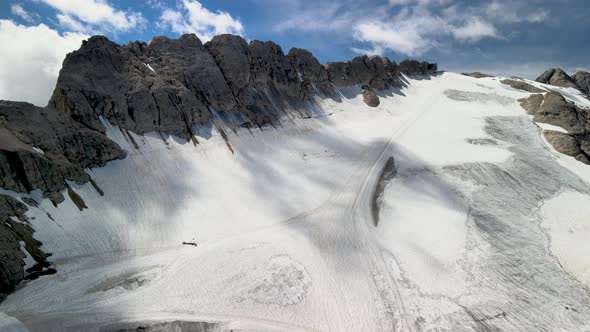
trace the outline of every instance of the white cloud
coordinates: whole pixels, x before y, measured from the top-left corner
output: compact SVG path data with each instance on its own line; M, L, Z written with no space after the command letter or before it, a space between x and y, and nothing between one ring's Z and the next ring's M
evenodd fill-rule
M0 73L0 99L20 101L27 101L39 106L45 106L53 91L61 65L66 54L80 47L82 40L89 37L79 33L68 33L60 34L43 24L31 26L18 25L9 20L0 20Z
M281 2L273 9L278 10L282 7L281 13L285 13L286 17L280 20L273 28L278 31L293 30L324 33L329 32L344 36L351 36L365 46L353 48L355 52L365 54L379 54L390 51L409 56L419 56L432 49L441 46L452 47L454 41L462 43L475 43L487 38L507 39L504 34L515 30L507 24L526 23L538 23L547 20L547 12L528 2L512 0L496 0L466 3L455 0L389 0L383 5L372 1L344 0L317 0L312 8L306 0L272 0Z
M183 0L180 10L165 9L160 18L160 26L169 28L174 32L179 34L190 33L195 33L200 38L205 41L210 40L214 35L226 33L244 35L244 28L240 20L233 18L229 13L222 11L213 12L205 8L199 1L189 0Z
M11 7L11 13L14 15L18 16L24 20L30 23L34 21L33 15L29 14L20 4L12 4Z
M76 31L87 31L91 30L95 27L99 27L104 29L118 31L128 31L145 23L145 20L141 13L135 12L116 10L107 0L40 0L59 11L58 18L59 22L69 29L78 25L81 29ZM82 26L85 24L89 26Z
M532 9L526 6L524 2L502 1L498 1L496 0L484 5L482 12L487 16L499 22L508 23L522 23L520 22L537 23L542 22L548 19L548 15L546 11L538 8Z
M70 31L74 31L83 33L88 34L95 34L91 27L83 23L68 15L61 14L57 14L56 16L61 27Z
M497 38L498 34L495 27L491 24L482 20L482 19L474 17L467 20L465 24L461 26L452 28L452 33L455 38L462 41L475 42L487 37L492 37Z
M452 2L454 0L389 0L389 4L393 6L415 5L423 6L436 5L444 5Z
M353 51L364 54L381 54L387 49L394 50L402 54L409 55L420 54L430 48L434 42L431 39L425 38L417 27L413 22L404 22L412 24L389 24L381 22L370 22L366 23L361 23L356 26L354 35L355 39L368 42L373 46L368 50L354 48Z

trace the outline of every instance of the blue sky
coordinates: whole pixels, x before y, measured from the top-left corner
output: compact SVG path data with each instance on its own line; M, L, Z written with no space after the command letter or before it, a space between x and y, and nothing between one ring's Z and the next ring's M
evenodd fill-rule
M382 54L398 61L409 57L439 63L439 68L455 71L481 71L502 75L515 75L534 78L547 67L559 66L570 72L590 69L590 11L587 0L530 0L526 1L504 0L364 0L151 0L147 1L79 0L0 0L0 38L4 51L0 50L0 68L0 100L15 96L41 105L49 93L64 55L77 47L82 39L94 34L102 34L121 44L134 40L148 41L155 35L178 36L183 33L195 32L204 41L219 33L240 34L247 39L274 40L286 51L292 47L302 47L310 50L323 62L349 59L357 54ZM33 90L23 95L22 88Z

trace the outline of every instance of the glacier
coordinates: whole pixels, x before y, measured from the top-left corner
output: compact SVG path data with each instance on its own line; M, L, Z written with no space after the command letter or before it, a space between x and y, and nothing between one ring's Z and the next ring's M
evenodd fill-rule
M244 128L224 135L213 127L211 135L196 137L198 144L158 133L134 134L104 121L108 136L127 152L127 158L109 162L106 166L87 170L95 184L67 183L88 207L81 210L70 194L57 208L37 191L30 194L9 193L16 197L37 197L41 203L26 213L45 252L50 252L56 274L25 282L0 305L0 330L60 331L65 330L103 331L174 322L193 322L192 329L211 331L590 331L590 262L587 257L590 222L581 210L590 199L590 167L552 149L541 133L556 126L534 123L516 101L531 94L500 83L501 78L473 78L449 72L427 78L408 78L405 89L379 91L380 105L372 109L363 102L359 87L341 88L342 100L318 99L321 112L307 119L294 119L278 127ZM576 90L529 82L535 86L556 90L585 108L590 102ZM382 170L393 159L395 173L380 187ZM379 205L377 216L371 206ZM196 246L182 245L194 241Z

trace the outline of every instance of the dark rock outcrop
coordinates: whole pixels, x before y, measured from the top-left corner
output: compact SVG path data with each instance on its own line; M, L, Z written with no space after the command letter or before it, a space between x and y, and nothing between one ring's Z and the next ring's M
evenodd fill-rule
M469 73L460 73L465 76L469 76L475 78L481 78L494 77L493 75L485 74L487 73L477 72L473 72Z
M579 90L590 96L590 73L583 71L579 71L573 76L572 77L577 86L578 86Z
M534 115L534 121L539 122L547 123L559 126L571 133L582 133L588 130L587 110L583 109L568 101L560 94L555 92L550 92L545 95L543 103L541 105Z
M28 209L25 204L12 197L5 195L0 195L0 301L5 295L14 290L17 284L29 275L37 274L43 271L52 271L48 268L49 264L46 261L49 255L40 250L42 243L33 238L33 230L30 226L25 213ZM25 255L21 248L24 248L37 263L25 271L23 259Z
M564 133L557 131L542 131L548 142L558 151L567 155L575 157L577 160L586 164L590 164L590 136L589 109L582 108L575 104L566 100L561 94L552 91L545 94L534 94L528 97L519 100L522 107L526 110L528 114L533 114L533 120L537 122L550 124L562 127L568 132Z
M590 164L590 156L586 152L581 149L580 143L575 136L564 133L557 131L546 130L543 133L544 136L551 145L558 151L564 154L575 157L577 160L586 164Z
M208 122L214 112L222 112L224 121L232 119L230 128L248 124L263 125L275 122L289 112L295 116L306 109L313 95L332 96L334 85L367 84L376 90L401 86L400 70L396 63L381 57L357 57L348 62L331 63L323 67L308 50L293 48L286 56L279 46L272 42L253 41L248 44L242 37L231 35L218 35L205 45L194 35L184 35L178 39L156 37L149 43L135 42L120 46L101 36L92 37L78 50L68 55L65 61L49 106L69 115L91 129L105 131L99 120L101 116L118 126L138 133L160 131L187 139L193 136L192 125ZM407 75L431 75L436 69L436 65L409 60L404 66Z
M526 98L522 98L518 100L520 104L525 110L527 114L534 115L539 108L543 102L544 98L544 94L533 94Z
M541 83L553 85L561 87L572 87L577 89L578 87L572 78L560 68L552 68L547 70L538 77L536 81Z
M380 102L379 98L371 88L367 85L363 85L362 88L363 101L369 106L371 107L375 107L379 106Z
M521 80L509 79L505 79L499 82L510 86L513 88L533 93L542 93L547 91L534 86Z
M56 205L65 200L61 192L68 187L65 180L71 180L80 183L86 182L91 179L84 169L104 165L111 160L123 158L126 153L101 133L74 121L69 115L50 108L40 108L30 104L20 102L0 101L0 187L16 192L27 193L38 189ZM17 283L27 277L34 278L43 274L55 272L46 260L48 255L40 250L41 243L33 238L33 230L24 214L28 209L25 204L8 195L0 195L0 297L13 290ZM23 271L23 261L24 255L20 248L22 242L37 264L27 271ZM29 198L22 200L35 207L38 203Z
M421 62L414 60L404 60L399 65L401 73L410 76L430 76L436 74L438 69L436 64L429 63L425 62Z
M38 188L56 203L62 202L63 198L60 193L66 188L66 179L81 183L89 181L90 177L84 172L85 168L103 166L109 161L125 157L125 152L100 132L86 127L80 123L75 121L67 114L48 108L40 108L30 104L20 102L0 101L0 170L0 187L17 192L27 193Z
M385 57L383 58L376 56L370 57L362 56L353 58L350 62L331 62L326 65L329 80L336 86L348 86L358 84L366 84L373 88L381 90L393 87L401 87L402 83L400 76L399 66L394 62Z

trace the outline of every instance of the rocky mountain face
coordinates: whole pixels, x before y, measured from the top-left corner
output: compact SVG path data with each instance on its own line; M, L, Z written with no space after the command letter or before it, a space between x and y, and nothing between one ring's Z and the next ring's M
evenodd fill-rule
M572 78L580 90L590 96L590 73L584 71L580 71L575 74Z
M570 87L577 88L577 86L573 79L566 73L562 69L558 68L550 68L540 75L535 81L546 84L549 84L562 87Z
M571 78L566 72L559 68L550 68L540 75L536 80L536 81L541 83L553 85L561 87L571 87L579 90L587 94L590 94L590 73L585 72L581 71L577 73Z
M544 96L540 94L534 94L525 99L520 99L521 105L530 114L534 115L533 121L547 123L562 127L568 131L568 133L564 133L556 131L543 131L547 140L557 151L574 157L581 162L590 164L590 110L580 107L575 104L568 101L560 94L552 91L545 94Z
M348 62L334 62L323 66L308 50L293 48L285 55L279 46L272 42L253 41L248 44L242 37L231 35L218 35L204 45L195 35L185 35L176 40L158 36L149 43L134 42L122 47L101 36L92 37L77 51L70 54L65 60L49 107L70 115L75 120L94 130L105 131L99 118L103 117L118 126L138 133L161 131L187 139L193 136L193 124L206 123L214 112L222 112L229 127L248 126L259 126L278 121L286 112L306 116L315 95L330 97L334 91L333 85L367 84L379 90L401 86L400 72L410 75L432 75L436 70L436 65L406 60L399 65L384 57L357 57Z
M241 127L276 125L285 117L309 117L314 108L315 97L340 99L335 86L359 85L358 92L370 106L378 106L379 98L373 91L401 87L405 84L401 75L434 75L437 69L435 64L407 60L398 64L386 58L361 56L346 62L334 62L323 66L308 50L293 48L286 54L273 42L252 41L248 44L241 36L221 35L204 44L194 35L184 35L178 39L156 37L150 43L134 42L121 46L102 36L95 36L84 42L80 49L69 54L64 61L53 95L45 109L27 103L0 101L0 188L17 193L29 193L37 191L57 205L64 200L63 191L67 193L79 209L87 207L65 180L81 183L90 181L98 192L103 193L84 170L105 165L108 161L124 158L125 152L105 136L105 119L124 130L140 133L158 131L198 143L194 137L195 126L203 124L210 129L215 124L223 135L223 128L231 130ZM46 260L49 255L40 250L41 243L33 239L33 229L28 225L25 213L29 207L39 203L27 196L19 200L7 195L0 195L0 278L0 294L10 292L22 279L53 271ZM23 246L37 264L28 270L23 270Z

